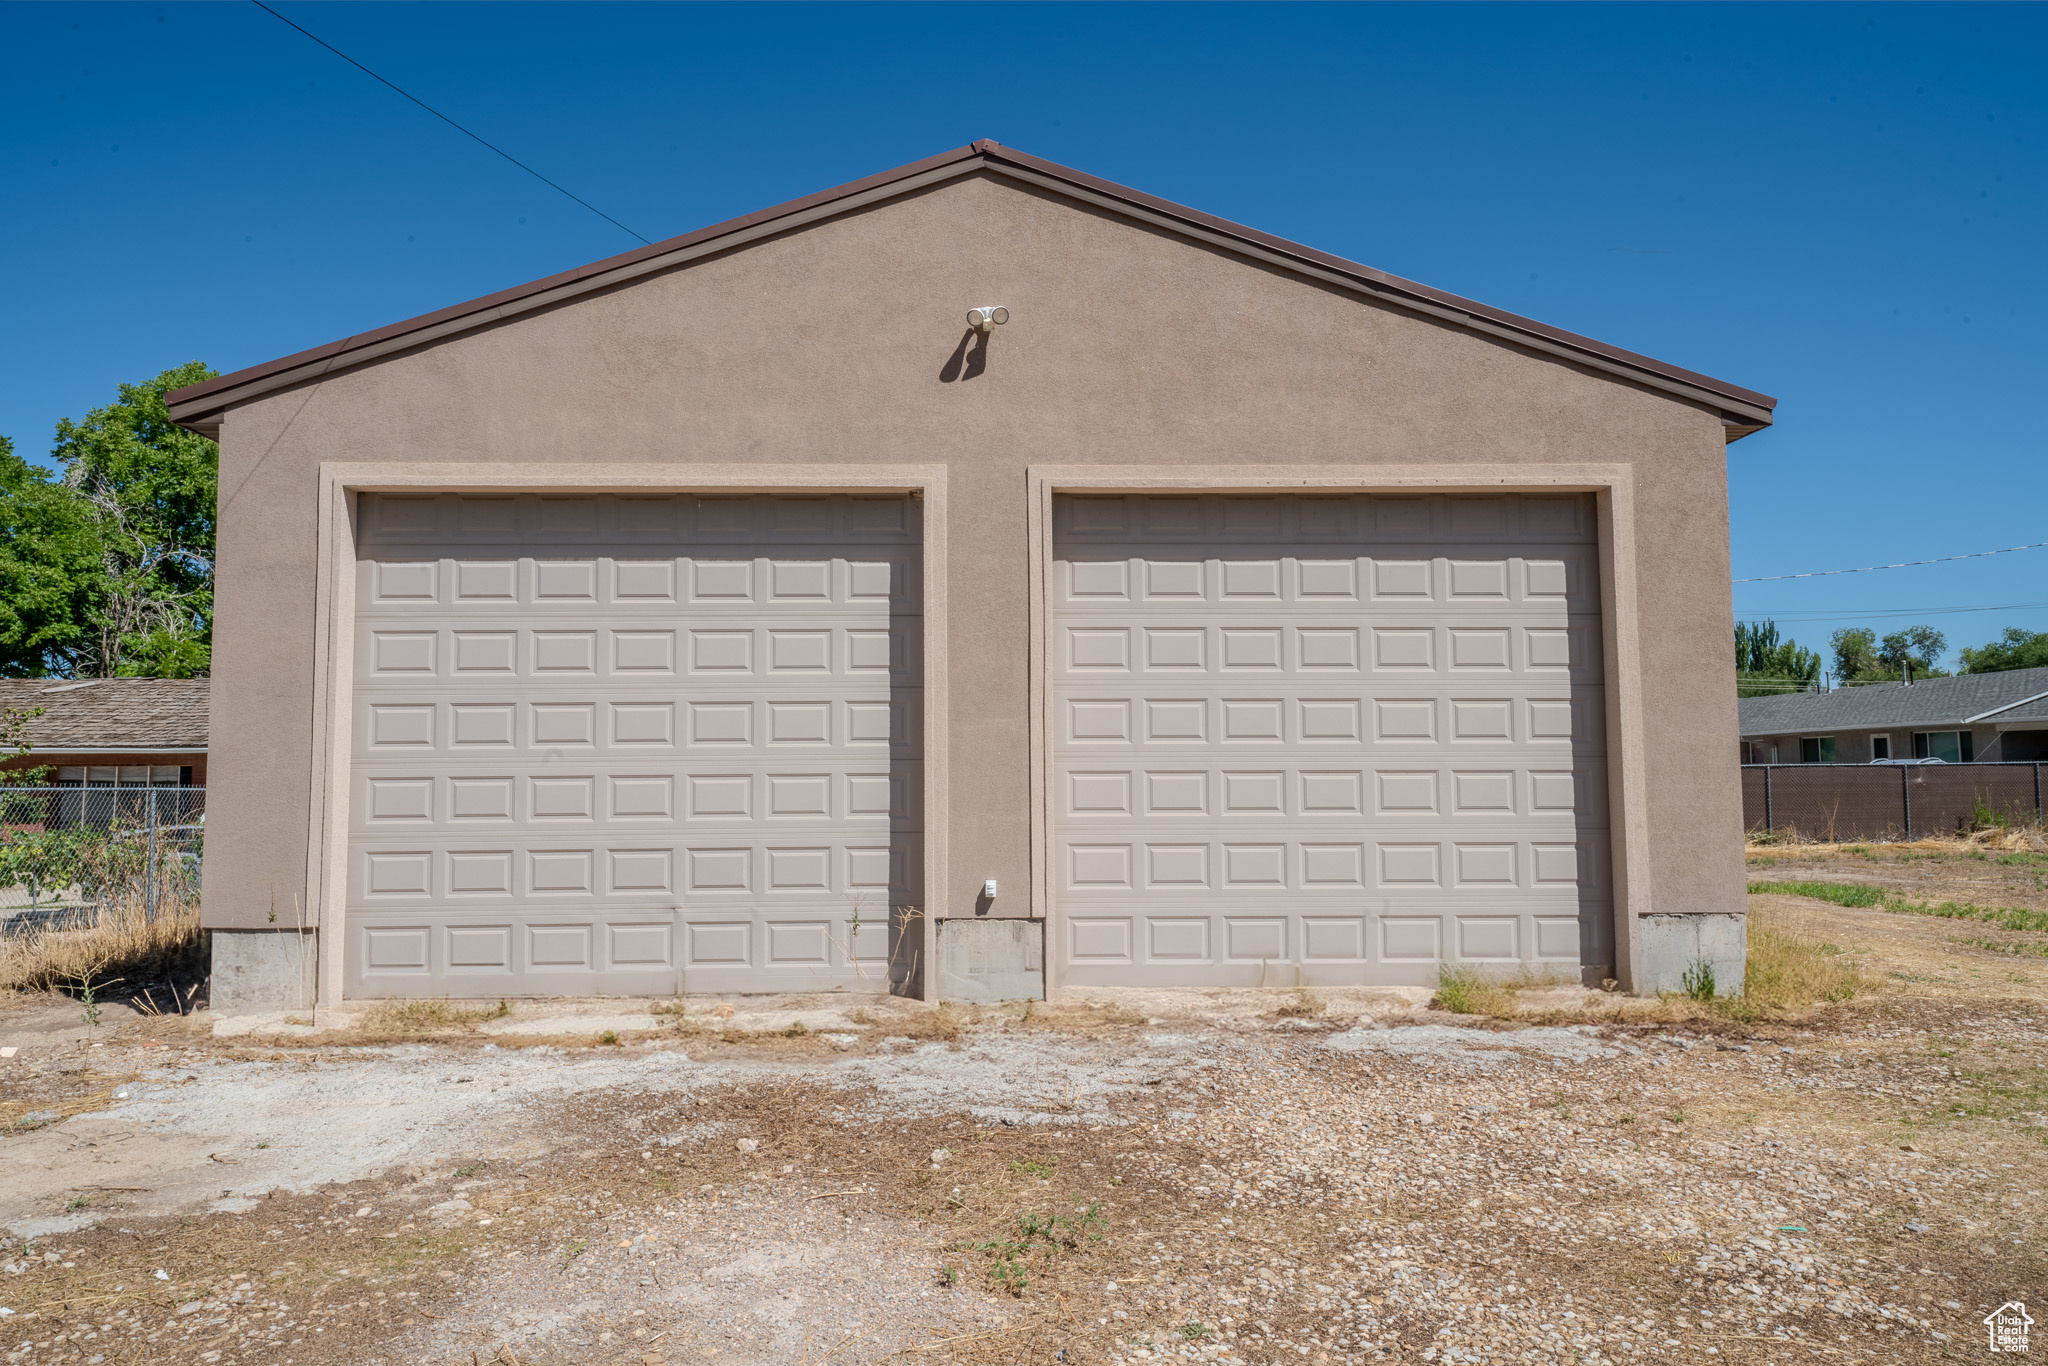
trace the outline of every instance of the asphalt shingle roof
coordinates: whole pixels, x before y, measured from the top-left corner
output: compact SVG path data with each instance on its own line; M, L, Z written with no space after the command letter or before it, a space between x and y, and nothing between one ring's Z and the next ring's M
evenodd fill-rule
M2026 701L2048 692L2048 667L1923 680L1910 684L1873 684L1830 691L1744 698L1739 701L1740 734L1745 737L1844 730L1951 726L1992 711L1987 723L2048 719L2048 698Z
M60 752L70 748L205 749L208 741L209 679L117 679L89 680L45 678L41 679L0 679L0 708L14 710L44 709L29 725L29 739L33 750Z

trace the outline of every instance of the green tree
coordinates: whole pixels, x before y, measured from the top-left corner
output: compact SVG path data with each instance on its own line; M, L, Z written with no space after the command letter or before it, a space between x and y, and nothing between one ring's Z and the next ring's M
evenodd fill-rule
M1793 641L1782 640L1774 620L1760 623L1738 622L1735 627L1735 645L1739 695L1744 697L1797 691L1809 688L1818 680L1823 661L1819 653L1803 648Z
M1879 638L1871 628L1841 628L1831 635L1836 675L1845 683L1900 681L1909 667L1913 678L1947 676L1935 663L1947 648L1944 634L1928 625L1914 625Z
M197 361L164 372L139 385L119 384L116 403L92 410L82 422L59 421L53 456L63 467L65 483L87 507L98 537L103 580L93 616L94 633L88 657L78 660L78 671L104 676L141 675L184 677L205 670L210 662L218 461L217 445L172 424L163 400L165 392L211 378L217 372Z
M1939 668L1938 661L1947 648L1945 634L1929 626L1916 625L1886 635L1879 641L1879 656L1889 669L1902 673L1910 666L1912 677L1947 676L1947 671Z
M1959 652L1963 674L1978 674L2019 669L2048 667L2048 632L2030 632L2018 627L2008 627L1999 640L1980 647L1964 647Z
M15 454L10 439L0 436L0 676L27 677L73 674L82 660L96 653L99 634L96 622L104 596L103 550L92 511L67 484Z

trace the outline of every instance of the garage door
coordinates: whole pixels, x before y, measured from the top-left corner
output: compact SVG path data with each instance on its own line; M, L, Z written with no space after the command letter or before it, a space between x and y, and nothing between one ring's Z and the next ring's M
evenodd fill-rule
M346 957L347 992L357 997L887 988L891 906L918 900L921 694L917 503L903 497L362 496L359 514Z
M1053 632L1056 935L1064 982L1075 984L1430 984L1446 958L1579 977L1581 965L1612 962L1597 562L1590 496L1062 497L1056 499Z

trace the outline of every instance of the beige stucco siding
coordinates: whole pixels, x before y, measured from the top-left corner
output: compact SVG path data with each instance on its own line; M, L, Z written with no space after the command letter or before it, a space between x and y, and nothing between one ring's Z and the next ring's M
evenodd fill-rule
M205 915L215 927L290 925L305 894L312 775L319 470L322 462L626 463L666 469L684 486L694 464L947 466L950 886L933 893L939 912L966 913L987 876L1021 892L1030 882L1028 469L1048 465L1427 465L1471 468L1570 463L1633 467L1635 598L1641 669L1650 903L1634 910L1741 912L1741 803L1727 738L1735 733L1723 424L1718 413L984 176L947 185L230 409L223 420L213 798ZM1012 319L961 372L964 310L1005 303ZM1029 897L1005 894L997 912L1022 913Z

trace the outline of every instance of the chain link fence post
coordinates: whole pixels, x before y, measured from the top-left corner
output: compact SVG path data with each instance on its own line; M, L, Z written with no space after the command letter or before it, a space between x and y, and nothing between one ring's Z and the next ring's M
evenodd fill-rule
M148 810L147 831L147 858L145 874L145 923L154 923L157 916L157 880L158 822L159 804L156 792L152 789L146 793Z

